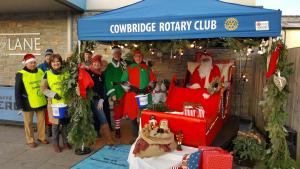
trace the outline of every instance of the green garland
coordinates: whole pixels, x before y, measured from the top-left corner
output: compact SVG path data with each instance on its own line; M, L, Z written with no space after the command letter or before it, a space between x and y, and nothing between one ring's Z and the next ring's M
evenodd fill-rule
M264 91L265 99L262 103L263 108L263 112L267 120L267 125L265 129L269 134L270 141L272 146L267 150L266 155L266 160L265 164L267 168L274 169L272 168L283 169L287 169L296 168L295 161L291 159L286 140L287 132L284 126L289 113L285 111L285 106L288 98L289 90L287 84L281 92L274 83L273 78L274 74L270 79L267 80L267 83ZM292 63L289 63L287 59L287 50L286 46L280 49L280 53L277 65L277 71L280 71L282 76L288 78L293 72ZM275 48L278 43L284 44L281 42L274 42L271 48L271 53ZM268 56L270 53L265 55Z
M94 129L93 122L93 116L90 105L93 95L92 89L87 89L87 98L85 99L77 95L77 89L78 69L78 65L81 61L83 57L78 58L78 46L75 53L68 59L68 61L66 64L66 70L69 71L71 76L69 80L64 82L66 85L65 89L66 93L65 97L67 101L68 107L68 112L71 119L68 129L68 141L76 147L74 148L83 148L90 145L94 143L96 139L96 133ZM89 42L85 42L82 46L83 49L89 49L88 47L92 46L94 43Z

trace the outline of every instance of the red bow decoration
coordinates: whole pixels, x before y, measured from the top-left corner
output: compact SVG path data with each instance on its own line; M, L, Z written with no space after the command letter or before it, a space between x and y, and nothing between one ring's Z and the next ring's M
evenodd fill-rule
M266 77L269 78L273 75L276 69L277 63L280 53L281 48L283 47L282 44L277 44L277 46L273 52L272 52L270 60L269 67L266 73Z
M84 68L80 68L80 65L79 68L78 83L79 87L80 95L81 96L84 98L86 98L86 92L87 94L86 90L87 88L91 88L95 85L94 84L93 80L89 74Z

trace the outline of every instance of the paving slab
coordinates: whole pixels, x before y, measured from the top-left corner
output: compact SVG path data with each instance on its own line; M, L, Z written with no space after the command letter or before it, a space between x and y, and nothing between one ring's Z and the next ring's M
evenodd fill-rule
M7 143L0 142L0 158L5 159L10 159L14 158L19 155L20 155L28 150L27 146L23 144ZM2 138L1 136L0 138Z

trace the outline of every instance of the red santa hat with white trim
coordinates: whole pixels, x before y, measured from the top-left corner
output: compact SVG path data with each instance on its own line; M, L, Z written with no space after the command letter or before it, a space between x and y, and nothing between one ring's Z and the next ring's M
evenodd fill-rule
M30 63L28 62L36 61L36 59L34 55L32 54L26 54L23 58L23 59L22 63L25 64Z

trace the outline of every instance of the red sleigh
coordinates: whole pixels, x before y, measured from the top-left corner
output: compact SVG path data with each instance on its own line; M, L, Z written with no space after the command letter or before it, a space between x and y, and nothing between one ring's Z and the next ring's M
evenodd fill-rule
M189 146L197 147L200 146L210 145L224 124L228 119L230 115L231 110L232 86L232 79L235 69L235 65L233 61L216 61L215 64L217 64L221 71L222 78L224 78L224 88L219 92L212 95L207 99L204 99L202 95L206 93L206 89L192 89L181 87L176 86L176 77L174 76L171 82L167 98L166 104L169 109L181 112L183 111L184 103L188 102L193 103L197 103L202 105L205 111L205 118L190 117L182 115L177 115L167 112L156 112L148 110L143 110L142 113L141 120L142 126L149 121L151 115L154 115L157 121L164 119L169 119L169 127L173 133L177 133L178 131L182 131L184 138L183 144ZM198 63L190 62L188 65L188 69L191 73L196 68Z

